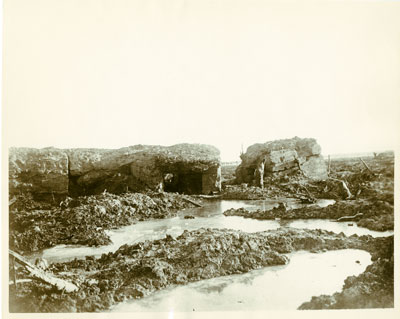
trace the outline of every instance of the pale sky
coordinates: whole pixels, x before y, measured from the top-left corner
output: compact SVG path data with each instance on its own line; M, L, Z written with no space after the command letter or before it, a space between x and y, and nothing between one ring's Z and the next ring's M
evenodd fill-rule
M8 146L46 147L53 146L62 148L77 147L117 148L138 144L170 145L183 142L212 144L220 148L223 161L238 160L241 147L281 138L315 137L326 154L394 149L400 141L400 1L331 1L171 0L167 1L103 0L4 0L3 128Z

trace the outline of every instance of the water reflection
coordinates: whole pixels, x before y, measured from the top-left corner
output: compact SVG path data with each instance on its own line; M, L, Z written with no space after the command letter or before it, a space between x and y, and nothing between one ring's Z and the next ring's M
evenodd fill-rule
M289 265L268 267L240 275L226 276L202 281L183 286L175 287L160 291L140 300L129 301L116 306L110 311L117 312L169 311L172 309L177 312L184 311L223 311L294 310L302 303L311 299L313 295L330 294L341 290L344 280L348 276L361 274L371 262L370 255L364 251L351 249L326 252L327 253L314 254L306 252L297 252L289 255L290 261Z
M297 228L320 229L324 229L338 233L342 232L348 236L353 234L379 236L387 236L393 234L393 232L378 232L359 227L355 223L352 227L345 223L339 223L327 220L295 220L291 221L279 220L256 220L235 216L224 216L223 213L226 209L243 207L249 210L262 209L268 210L279 204L283 199L273 199L275 200L249 201L226 200L210 202L206 206L199 208L187 209L179 212L177 217L173 218L152 220L140 222L134 225L124 227L117 230L107 231L113 243L111 245L99 247L93 247L70 245L61 245L33 254L28 258L33 259L40 256L46 259L50 262L65 261L90 255L99 256L104 253L115 251L123 244L132 244L140 241L161 239L167 235L178 236L185 230L193 230L201 228L220 228L240 230L247 232L255 232L276 229L282 226L288 226ZM295 199L285 199L289 207L294 208L301 206ZM332 204L334 200L321 200L313 205L324 206ZM186 215L194 216L194 219L184 219Z

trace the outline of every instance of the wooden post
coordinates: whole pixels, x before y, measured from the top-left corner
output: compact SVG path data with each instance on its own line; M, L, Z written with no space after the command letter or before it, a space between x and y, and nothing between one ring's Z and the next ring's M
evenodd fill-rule
M359 158L360 160L366 168L367 170L373 174L375 174L373 172L368 166L362 159L363 158Z
M264 186L264 175L265 159L263 159L257 166L256 170L255 168L255 173L254 173L256 181L256 185L262 188L263 190Z
M350 191L345 181L344 180L340 180L335 178L329 177L329 179L337 181L341 183L343 188L346 192L347 194L347 198L345 199L349 199L353 198L353 196Z
M328 176L330 173L331 163L331 159L329 154L328 156Z
M11 260L13 269L13 277L15 288L16 292L17 290L17 277L15 263L15 257L13 256L11 256Z

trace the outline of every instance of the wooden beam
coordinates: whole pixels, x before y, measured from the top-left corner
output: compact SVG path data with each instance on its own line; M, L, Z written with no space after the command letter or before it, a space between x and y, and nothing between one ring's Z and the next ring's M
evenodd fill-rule
M337 181L341 183L342 183L342 185L347 194L347 198L345 199L349 199L353 198L353 196L350 191L345 181L330 177L329 178L329 179Z
M33 265L22 256L15 252L9 249L9 254L19 263L27 269L33 277L43 281L56 287L60 290L65 290L66 292L70 292L77 291L78 287L72 283L62 279L58 278L53 275L46 272Z
M328 156L328 176L330 174L331 164L331 158L329 154Z
M337 222L344 221L352 221L358 218L363 216L363 213L358 213L352 216L343 216L339 218L336 220Z
M12 264L13 270L13 279L15 286L16 292L18 288L17 281L17 276L15 264L15 257L11 257Z
M10 206L15 203L17 199L15 198L17 197L13 197L9 202L8 206L9 205Z
M223 196L219 194L217 195L207 195L199 194L201 195L197 195L195 196L199 198L210 199L218 199L222 197Z
M32 282L32 279L17 279L17 281L15 282L19 283L25 283ZM13 285L14 283L14 281L10 280L12 281L9 281L9 285Z
M183 197L183 199L189 202L198 207L202 207L202 205L186 197Z
M367 170L373 174L375 174L373 172L363 160L362 158L359 158L360 160L366 168Z

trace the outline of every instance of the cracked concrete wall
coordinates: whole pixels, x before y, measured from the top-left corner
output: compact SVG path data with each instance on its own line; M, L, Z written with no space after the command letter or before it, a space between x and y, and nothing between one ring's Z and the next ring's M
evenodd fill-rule
M164 175L171 170L178 170L182 174L201 174L199 188L204 194L216 190L220 190L220 178L221 180L219 150L212 146L199 144L179 144L168 147L139 145L114 150L96 149L68 149L64 150L53 148L36 149L30 148L9 148L9 195L19 194L28 192L37 195L65 195L73 196L95 194L101 193L105 190L112 193L122 193L127 191L162 190Z
M236 183L250 183L258 186L263 187L263 177L268 176L289 175L297 172L302 174L306 178L317 180L325 180L327 177L327 170L325 162L321 154L321 148L318 144L315 139L309 138L296 138L272 141L261 144L261 143L251 145L241 157L242 161L236 170Z

